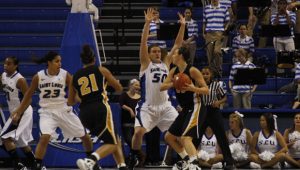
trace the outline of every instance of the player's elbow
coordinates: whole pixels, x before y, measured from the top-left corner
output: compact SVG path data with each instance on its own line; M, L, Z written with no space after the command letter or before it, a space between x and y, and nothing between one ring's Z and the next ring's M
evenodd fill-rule
M208 95L209 95L209 90L207 86L203 88L203 94Z
M123 90L123 89L122 85L119 84L115 89L116 92L122 92Z

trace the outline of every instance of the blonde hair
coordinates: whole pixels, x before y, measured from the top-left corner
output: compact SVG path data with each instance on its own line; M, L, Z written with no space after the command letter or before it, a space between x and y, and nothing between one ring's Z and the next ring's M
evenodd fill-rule
M240 128L240 129L244 129L244 125L243 118L239 115L235 113L231 113L233 114L230 114L229 119L231 119L237 121Z
M238 53L239 53L246 57L247 59L248 57L248 52L244 49L242 48L240 48L236 50L235 54Z

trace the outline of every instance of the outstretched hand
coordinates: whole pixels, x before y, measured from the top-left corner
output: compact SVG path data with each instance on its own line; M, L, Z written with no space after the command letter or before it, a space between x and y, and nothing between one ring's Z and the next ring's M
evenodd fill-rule
M177 14L178 14L180 24L186 24L185 18L182 14L178 12Z
M153 8L149 8L145 11L144 12L145 18L145 22L151 22L154 18L154 14L153 16L154 9Z

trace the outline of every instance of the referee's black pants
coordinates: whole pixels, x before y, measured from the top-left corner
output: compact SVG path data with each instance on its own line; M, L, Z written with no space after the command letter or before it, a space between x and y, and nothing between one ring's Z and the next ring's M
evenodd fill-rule
M209 125L213 131L217 139L218 144L220 147L222 151L223 156L226 163L226 165L233 165L234 163L229 147L228 139L227 138L225 132L223 118L219 108L214 108L211 106L206 106L206 112L202 112L200 115L199 119L201 120L198 122L203 124L198 127L200 127L199 132L199 138L193 141L197 149L198 147L201 142L202 137L205 132L206 129Z

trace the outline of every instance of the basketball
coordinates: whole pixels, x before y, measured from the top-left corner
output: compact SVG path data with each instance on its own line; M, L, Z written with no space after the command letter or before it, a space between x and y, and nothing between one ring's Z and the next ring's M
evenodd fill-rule
M190 78L187 74L183 73L179 73L175 75L174 78L173 82L174 86L175 89L179 90L183 90L183 88L187 85L185 84L189 84L191 83L191 79Z

